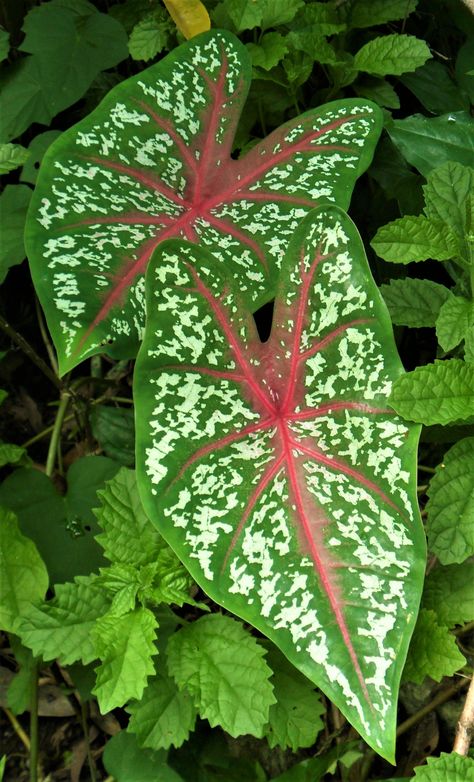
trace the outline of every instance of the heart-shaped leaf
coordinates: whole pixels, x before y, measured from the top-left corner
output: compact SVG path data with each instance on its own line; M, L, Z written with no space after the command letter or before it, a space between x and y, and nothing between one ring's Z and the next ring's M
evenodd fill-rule
M157 64L115 87L91 115L63 134L46 152L30 212L26 240L33 276L59 356L62 374L86 357L105 350L114 357L134 357L143 330L143 272L156 245L168 237L183 237L208 246L230 269L252 309L270 299L280 260L298 222L324 196L347 208L355 179L368 165L381 128L381 111L371 102L353 99L335 102L306 113L280 127L238 161L230 158L235 131L250 84L251 68L248 51L231 33L210 31L181 46Z
M135 372L138 482L146 512L209 596L268 635L301 671L326 692L374 749L393 761L397 689L418 608L424 572L425 541L417 509L414 467L419 427L405 423L386 407L392 381L402 373L386 308L371 277L360 238L350 219L336 206L316 210L299 225L282 266L270 339L263 344L227 270L204 249L176 239L161 245L148 272L146 329Z

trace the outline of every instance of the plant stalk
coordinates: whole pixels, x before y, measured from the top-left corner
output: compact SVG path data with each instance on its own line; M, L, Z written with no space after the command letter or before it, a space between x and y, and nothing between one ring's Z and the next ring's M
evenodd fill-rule
M52 476L54 469L61 432L66 412L70 399L70 392L62 392L52 433L48 451L45 472L48 477Z
M467 757L474 731L474 675L471 680L463 709L457 724L453 752Z
M39 752L38 731L38 665L35 664L31 673L30 692L30 782L38 782L38 756Z
M0 314L0 329L9 336L12 341L18 346L54 385L61 391L63 390L63 383L41 357L36 352L30 344L14 329L10 325Z

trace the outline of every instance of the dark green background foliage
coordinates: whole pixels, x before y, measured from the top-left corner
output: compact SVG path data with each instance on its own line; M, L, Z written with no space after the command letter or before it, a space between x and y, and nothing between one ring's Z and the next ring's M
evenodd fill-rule
M212 25L236 33L251 54L253 73L250 95L238 129L233 154L237 157L286 120L331 100L359 96L377 102L384 112L384 130L369 171L358 181L349 211L365 242L373 274L388 306L406 373L395 385L391 401L398 414L424 425L420 450L419 496L428 539L429 565L421 611L409 653L401 695L397 770L373 756L307 679L293 669L273 645L217 607L192 582L188 573L144 517L134 479L133 362L96 357L73 370L61 383L25 259L22 228L42 157L54 139L94 109L111 87L163 57L184 40L159 0L46 0L3 0L0 4L0 167L1 181L0 306L1 324L0 519L1 625L6 663L14 677L2 704L18 715L25 714L38 665L63 685L73 683L83 697L83 728L97 698L102 711L116 710L118 735L97 734L92 759L81 779L105 779L109 773L119 782L242 782L339 780L345 782L411 777L429 782L474 779L474 760L450 754L454 726L462 703L450 688L462 682L455 672L469 673L473 658L474 454L474 17L459 0L207 0ZM430 703L440 691L448 702L433 717L443 729L426 739L403 721ZM29 774L13 737L5 731L6 780L26 780ZM54 774L66 763L69 746L53 747L44 733L40 754L45 772ZM261 334L269 333L270 306L255 315ZM66 670L65 680L52 662L59 657ZM232 662L236 659L248 665L246 678Z

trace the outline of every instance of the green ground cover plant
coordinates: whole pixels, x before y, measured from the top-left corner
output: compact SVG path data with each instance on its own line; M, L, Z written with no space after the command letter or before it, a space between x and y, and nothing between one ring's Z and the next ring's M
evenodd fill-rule
M183 3L45 0L0 8L1 315L0 560L3 718L7 727L0 776L3 780L244 781L464 780L474 776L468 733L474 724L473 686L474 428L474 141L473 100L474 16L461 2L253 0ZM42 694L49 685L61 714L53 718ZM63 738L48 737L47 725L62 716Z

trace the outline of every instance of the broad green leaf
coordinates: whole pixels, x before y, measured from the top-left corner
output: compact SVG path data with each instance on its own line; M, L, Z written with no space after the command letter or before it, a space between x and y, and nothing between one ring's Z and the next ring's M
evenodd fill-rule
M14 265L21 263L26 256L23 235L27 211L32 193L31 189L25 185L7 185L0 196L0 220L2 227L0 249L0 285L4 280L9 268Z
M403 680L421 684L427 676L438 682L445 676L451 676L458 670L466 665L466 660L457 647L455 638L449 631L448 627L439 626L436 614L433 610L421 609L413 635L403 675Z
M98 621L91 632L97 655L101 660L100 666L96 669L97 679L93 691L98 699L100 710L104 714L134 698L140 699L146 686L148 676L152 675L155 669L152 660L157 651L154 644L158 624L154 615L149 609L141 607L121 617L107 616Z
M449 161L443 165L433 170L427 177L427 184L423 187L426 204L426 214L430 219L444 222L457 234L461 245L461 255L469 261L471 252L468 235L471 231L474 211L474 168L470 168L459 163Z
M469 102L451 78L447 67L439 62L431 59L413 73L403 75L400 80L402 84L410 90L427 110L435 114L442 114L452 111L469 110Z
M303 14L307 7L304 0L265 0L262 19L260 27L264 30L270 28L291 23L299 10L303 9ZM312 7L314 8L317 4L313 2Z
M391 316L392 322L397 325L403 325L414 328L427 327L434 327L440 310L444 303L448 301L452 295L451 291L444 286L427 279L407 278L391 279L389 284L381 285L380 289Z
M23 165L29 156L29 152L22 146L15 144L0 144L0 175L7 173Z
M470 621L474 619L474 592L472 583L474 574L474 566L471 559L462 563L445 566L440 565L430 572L426 579L423 594L423 608L434 610L437 616L438 623L450 627Z
M22 468L15 471L0 486L0 503L17 514L21 531L33 539L45 562L52 583L69 580L76 575L89 573L105 563L100 548L93 538L100 530L92 510L98 503L96 493L119 469L118 463L101 456L88 456L76 460L67 472L68 491L61 497L50 479L39 470Z
M474 782L474 759L462 756L454 752L450 754L446 753L441 753L440 757L431 757L427 758L426 765L415 768L415 780L421 782L462 782Z
M407 18L416 8L417 4L417 0L356 0L350 3L350 7L348 12L347 23L350 28L361 28L370 27L383 24L387 22Z
M114 4L108 9L108 14L118 21L124 28L129 35L134 26L140 22L144 17L150 13L150 0L125 0L125 2L118 4ZM164 8L159 10L163 12L163 17L169 16Z
M435 168L448 161L454 161L471 167L474 153L474 119L466 112L453 112L439 117L431 118L416 114L405 119L397 120L387 124L386 128L392 141L399 149L407 161L412 165L425 177Z
M128 48L132 59L146 61L152 59L165 48L169 48L170 28L169 22L156 12L148 15L140 21L134 26L129 39Z
M322 64L338 65L343 63L344 59L343 55L339 54L329 42L317 32L318 26L314 25L315 31L311 25L295 31L291 31L285 38L286 43L292 48L298 51L302 51L309 55L313 61Z
M470 301L460 296L452 296L441 307L436 323L436 332L439 343L443 350L447 352L452 350L464 339L467 332L474 324L474 301Z
M46 568L34 543L20 532L15 515L4 508L0 508L0 625L1 629L7 632L17 632L16 626L30 603L42 601L48 587L48 577Z
M358 95L374 101L381 106L394 109L400 108L400 101L398 95L390 83L382 79L373 79L371 80L367 79L354 85L354 89Z
M6 443L0 441L0 468L8 464L24 464L29 461L26 449L14 444Z
M26 236L27 247L36 289L46 314L63 373L88 356L104 351L117 358L135 356L144 325L143 275L154 248L167 237L184 237L208 246L231 271L252 311L271 298L282 254L300 219L323 197L347 207L356 177L367 167L381 127L381 109L362 99L350 99L314 109L282 126L236 161L230 157L236 128L251 79L251 59L244 45L230 33L212 30L179 47L155 65L116 86L91 115L61 135L45 155L31 207Z
M288 48L285 42L285 38L280 34L276 32L270 32L263 36L258 45L251 43L247 44L247 48L250 53L252 60L253 67L260 67L265 70L269 70L278 64L288 52Z
M266 4L265 0L224 0L223 5L237 32L241 32L247 29L252 29L261 25Z
M110 605L110 599L97 581L96 577L79 577L72 582L55 585L55 598L39 606L31 606L25 611L16 631L25 645L32 649L35 656L41 657L47 661L59 658L64 666L79 660L86 664L97 658L97 652L91 637L91 633L96 621L106 613Z
M357 742L351 742L346 744L339 744L320 756L313 757L296 764L287 771L273 779L272 782L321 782L327 773L331 773L339 760L342 762L346 754L352 754L357 746Z
M9 37L9 32L0 26L0 62L4 61L8 56L10 48Z
M82 96L100 71L113 67L127 57L126 38L123 28L116 20L105 14L99 12L92 3L86 2L65 3L61 0L49 0L49 2L33 8L28 12L22 27L25 37L20 46L20 50L34 56L39 66L43 82L51 92L58 86L57 94L52 96L52 105L55 114L73 103Z
M61 0L51 0L31 9L25 18L23 29L25 37L19 49L32 55L21 60L5 71L2 83L0 104L1 122L0 137L3 142L19 136L33 122L48 124L56 114L74 103L82 97L100 71L112 67L127 57L127 41L125 31L115 19L98 11L91 3L85 2L66 3Z
M370 170L370 174L380 186L389 199L393 198L397 200L401 215L407 215L419 214L424 206L422 187L424 181L422 177L414 172L408 165L401 154L387 135L379 143Z
M426 260L431 258L437 260L448 260L458 253L458 242L456 236L441 222L435 222L422 215L416 216L405 216L379 228L371 243L376 253L385 260L394 263L406 264L413 262Z
M135 435L134 414L133 410L111 407L103 405L95 405L92 411L90 419L92 432L106 455L127 467L133 467L135 460Z
M204 249L175 239L157 250L147 279L147 325L135 372L134 396L137 410L137 481L146 512L207 595L266 634L301 672L327 693L374 748L385 756L392 757L398 683L421 592L424 564L424 536L418 517L413 471L418 427L407 426L386 408L391 384L403 371L395 350L389 315L372 279L357 230L337 206L317 209L299 225L283 263L270 338L262 345L253 322L225 268Z
M270 706L276 702L270 682L271 671L264 659L265 650L243 627L241 623L229 617L218 614L210 614L181 629L169 639L167 649L168 669L180 688L190 693L202 717L207 719L212 727L219 725L233 737L249 733L261 738L268 719Z
M271 749L278 746L284 749L289 748L295 752L300 748L312 746L315 742L318 734L324 726L321 716L325 713L325 708L321 703L319 695L314 691L314 685L293 667L279 651L273 647L268 653L267 660L273 672L271 683L273 684L276 703L270 707L269 716L269 722L264 731Z
M135 735L140 746L156 750L161 749L168 749L172 746L180 747L187 738L194 727L197 712L189 693L178 689L176 683L165 674L159 671L147 686L140 701L130 704L126 710L132 715L127 730Z
M143 749L138 745L136 737L130 733L122 730L107 741L103 757L104 765L108 774L112 775L115 782L159 782L183 782L182 777L166 764L166 752L162 751L158 752L148 749Z
M180 32L187 40L210 29L210 20L209 15L205 6L200 0L163 0L164 4Z
M450 359L419 367L401 377L394 383L389 403L402 417L428 426L438 424L444 425L452 423L471 422L474 418L474 366L457 359Z
M364 45L354 56L354 68L377 76L394 75L400 75L408 71L413 71L422 65L432 56L426 42L411 35L397 34L391 34L374 38Z
M455 69L456 79L460 87L468 96L473 103L474 101L474 75L473 71L474 51L474 38L469 37L464 44L459 50L456 60Z
M154 560L167 545L145 513L138 493L134 471L123 468L97 493L101 506L94 511L102 531L95 538L104 551L104 555L112 562L138 567Z
M29 157L21 171L20 180L31 184L35 184L37 179L39 166L46 151L52 142L61 135L61 131L55 130L50 130L35 136L28 146Z
M302 32L313 35L315 37L329 36L346 30L346 24L341 18L338 10L333 3L319 2L314 2L310 3L305 3L290 29L298 33Z
M445 454L443 462L432 479L427 492L429 499L426 507L427 513L427 531L429 548L438 558L442 564L461 563L474 554L474 484L472 479L474 474L474 437L468 437L459 441ZM470 369L474 374L474 366Z

